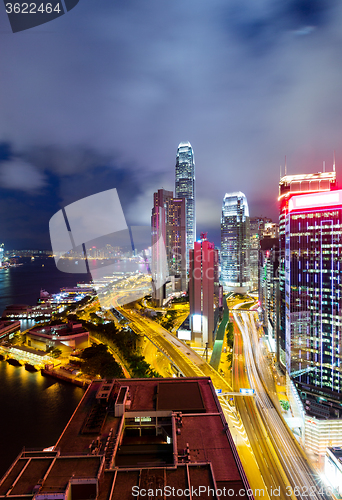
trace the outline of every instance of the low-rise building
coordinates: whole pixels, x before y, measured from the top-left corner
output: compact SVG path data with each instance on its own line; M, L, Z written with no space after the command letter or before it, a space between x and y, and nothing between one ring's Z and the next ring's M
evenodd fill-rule
M75 349L83 349L89 347L89 332L85 329L83 327L81 323L69 321L68 323L64 323L57 325L40 326L29 330L26 335L26 342L29 347L41 350L47 350L51 348L57 348L62 350L62 352L69 352Z
M0 320L0 339L6 338L7 337L11 338L14 334L19 333L20 333L20 322L16 321Z
M1 317L10 319L14 318L22 320L28 319L45 318L46 321L51 318L52 313L54 309L51 305L47 304L39 304L35 306L32 306L24 304L15 304L11 305L7 305Z

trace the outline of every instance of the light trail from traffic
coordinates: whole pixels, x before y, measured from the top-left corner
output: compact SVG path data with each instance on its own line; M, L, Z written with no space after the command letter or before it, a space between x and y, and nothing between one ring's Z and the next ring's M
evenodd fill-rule
M258 357L258 349L252 350L252 344L253 328L251 322L254 321L254 314L240 311L234 310L234 318L240 329L243 338L244 350L244 354L246 361L247 373L251 387L256 391L256 401L258 409L280 461L283 467L292 489L296 497L304 500L309 498L320 500L330 497L329 491L325 491L323 487L320 483L319 475L314 471L304 452L300 447L283 419L279 414L271 398L266 390L260 377L261 370L260 366L264 361Z
M255 457L268 492L276 490L280 492L278 497L282 500L291 498L294 500L296 496L287 494L289 491L287 488L291 487L286 477L286 475L280 463L264 424L261 418L256 404L254 398L241 396L235 398L236 405L247 433ZM244 357L244 345L242 338L241 330L235 329L234 351L233 374L233 380L234 390L238 392L241 387L247 388L250 386L247 374L249 361Z

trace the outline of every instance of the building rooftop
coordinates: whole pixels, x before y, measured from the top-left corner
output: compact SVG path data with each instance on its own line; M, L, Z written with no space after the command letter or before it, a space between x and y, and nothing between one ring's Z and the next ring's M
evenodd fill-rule
M293 193L303 192L327 191L336 185L336 171L331 172L321 172L306 174L287 175L281 178L279 184L279 196L278 200L282 199L284 196L288 196Z
M15 321L0 319L0 335L3 334L11 333L13 331L11 330L20 329L20 321Z
M70 321L67 323L62 323L58 325L46 325L35 327L29 330L28 334L44 337L52 337L50 336L62 337L73 336L79 334L85 334L89 332L83 327L81 323L78 323Z
M232 489L237 493L239 489L247 490L249 486L228 427L209 377L173 379L118 379L92 382L52 451L23 451L0 482L0 498L14 499L21 494L36 500L86 500L90 499L113 500L131 497L134 486L137 492L141 489L175 488L184 490L201 486L220 489L224 487ZM154 498L164 498L155 494Z

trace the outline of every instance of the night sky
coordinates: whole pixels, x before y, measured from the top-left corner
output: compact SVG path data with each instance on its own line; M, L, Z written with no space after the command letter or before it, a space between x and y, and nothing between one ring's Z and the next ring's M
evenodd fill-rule
M330 171L335 149L338 180L342 162L341 132L342 128L342 3L336 0L81 0L74 9L54 21L29 30L13 34L2 2L0 8L0 238L7 248L50 248L49 219L62 207L81 198L112 188L117 188L127 222L133 225L150 224L153 192L162 187L174 191L174 169L178 143L189 140L194 150L196 165L197 232L208 231L208 238L219 244L221 205L225 193L240 190L246 194L252 216L263 215L277 220L277 201L280 166L284 175L285 154L287 158L287 173L322 172L323 160Z

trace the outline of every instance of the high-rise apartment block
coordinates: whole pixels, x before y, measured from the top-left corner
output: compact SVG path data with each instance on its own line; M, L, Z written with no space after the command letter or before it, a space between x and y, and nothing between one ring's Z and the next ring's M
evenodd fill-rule
M250 220L250 289L251 291L259 289L260 278L259 267L260 260L261 240L264 238L279 238L279 227L277 223L273 223L271 219L266 217L251 217Z
M177 153L175 175L175 198L180 198L185 199L186 211L186 259L188 265L189 254L189 250L193 248L193 245L196 239L196 224L195 201L195 163L193 150L189 142L179 143Z
M279 332L279 248L279 242L278 238L273 238L265 237L260 240L259 259L259 293L258 293L261 310L261 316L266 337L268 341L270 351L276 354L278 360L279 358L279 342L278 338Z
M151 223L152 245L152 261L151 270L152 274L153 296L154 302L161 306L166 296L165 286L168 281L173 281L173 288L176 290L184 290L186 287L186 223L185 199L173 199L173 192L161 189L154 193L154 205L152 211Z
M225 195L223 201L221 223L221 278L225 289L243 293L249 289L250 283L250 260L249 256L250 248L250 222L248 205L246 197L242 192L233 192Z
M219 307L222 306L222 293L220 293L219 279L218 250L214 248L214 244L208 241L204 233L201 240L194 243L194 249L190 251L189 288L190 315L191 329L191 339L195 345L212 347L214 340L214 332L219 314Z

